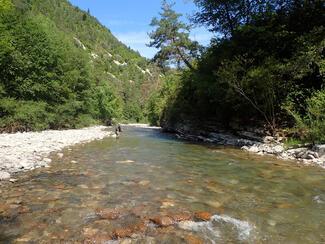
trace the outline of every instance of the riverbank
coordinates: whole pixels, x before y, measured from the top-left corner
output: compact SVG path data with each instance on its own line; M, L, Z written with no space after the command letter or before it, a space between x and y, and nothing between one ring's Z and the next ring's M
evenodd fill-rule
M182 125L177 127L164 129L166 131L175 133L178 138L191 141L195 141L215 144L220 145L237 147L254 154L263 155L272 155L283 160L293 160L300 164L317 166L325 169L325 145L303 146L295 148L287 148L283 142L284 138L280 137L264 136L261 135L260 131L237 131L236 134L225 131L208 131L191 129L191 127Z
M95 140L99 140L108 137L114 136L113 132L107 130L108 127L102 126L95 126L82 129L60 130L50 130L39 132L18 133L12 134L0 134L0 180L10 180L12 175L13 174L22 171L32 170L36 168L47 167L51 161L49 154L53 152L59 151L66 147L76 145L74 144L86 143ZM63 157L63 153L58 153L58 157Z
M161 129L161 127L153 126L148 125L150 124L133 123L128 123L130 124L123 124L120 126L124 127L122 126L127 126L139 128L150 129Z

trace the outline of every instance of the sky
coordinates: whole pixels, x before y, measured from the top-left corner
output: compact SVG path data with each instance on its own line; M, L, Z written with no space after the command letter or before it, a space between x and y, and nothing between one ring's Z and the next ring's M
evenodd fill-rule
M139 51L142 56L149 58L153 57L157 50L146 46L150 41L147 33L153 29L149 25L153 17L158 17L160 12L161 4L161 0L69 0L72 4L84 10L90 10L91 15L95 16L101 23L111 30L112 33L122 42L133 49ZM182 20L188 22L187 17L191 15L195 12L196 8L192 0L173 0L176 4L174 9L178 12L183 14ZM205 27L196 27L191 33L191 38L197 41L203 45L208 45L212 36L212 35Z

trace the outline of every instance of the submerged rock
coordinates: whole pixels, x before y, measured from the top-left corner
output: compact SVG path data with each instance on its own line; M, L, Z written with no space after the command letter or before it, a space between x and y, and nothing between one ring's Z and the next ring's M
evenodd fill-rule
M119 218L120 216L120 212L118 210L114 209L101 209L96 211L96 215L102 219L114 220Z
M146 180L143 180L138 183L138 184L142 186L146 186L150 184L150 181Z
M169 214L169 218L170 217L176 222L178 222L190 220L192 219L192 215L188 213L183 213L179 214Z
M91 237L89 237L82 243L87 244L98 244L107 243L113 239L110 235L106 234L98 234Z
M213 215L207 212L196 212L194 216L195 216L196 219L205 221L209 221L211 218L212 216Z
M169 199L162 201L162 206L159 208L167 208L175 206L175 202L172 200Z
M136 162L132 160L125 160L123 161L116 161L116 163L121 164L128 164Z
M204 241L193 235L186 235L184 238L185 242L188 244L204 244Z
M119 228L114 230L113 232L113 236L115 239L124 238L131 237L133 234L134 233L132 229L128 227L124 228Z
M167 216L157 216L149 219L151 220L151 221L160 227L165 227L170 226L174 224L174 220L171 217Z

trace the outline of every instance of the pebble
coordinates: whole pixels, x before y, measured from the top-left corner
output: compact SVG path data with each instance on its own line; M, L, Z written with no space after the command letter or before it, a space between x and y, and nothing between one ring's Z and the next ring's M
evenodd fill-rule
M8 172L0 171L0 181L9 180L11 176Z
M146 180L143 180L138 183L138 184L142 186L146 186L150 184L150 181Z
M0 167L3 171L0 172L12 173L27 170L31 170L35 168L44 167L53 161L48 157L51 152L59 151L66 147L72 146L76 144L89 142L93 140L102 139L106 137L109 137L113 134L104 130L108 127L102 126L95 126L82 129L61 130L50 130L39 132L33 132L9 134L5 133L0 135ZM8 179L8 174L3 174L0 178ZM57 153L58 157L60 157L62 153ZM68 150L73 150L69 148Z
M59 158L63 158L64 154L62 153L57 153L57 155Z
M133 163L136 161L130 160L127 160L123 161L116 161L116 163L121 164L126 164Z
M207 201L209 202L205 202L210 206L218 209L219 208L223 205L219 202L217 201Z
M52 160L48 158L45 158L42 160L46 163L51 163L52 161Z
M162 204L161 208L167 208L175 206L175 202L171 200L166 200L162 202Z

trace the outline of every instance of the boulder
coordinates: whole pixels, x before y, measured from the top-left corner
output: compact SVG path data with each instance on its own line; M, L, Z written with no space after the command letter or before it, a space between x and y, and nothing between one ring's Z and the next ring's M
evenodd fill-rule
M274 143L276 141L274 137L270 136L266 136L263 138L263 142L266 143L270 144L268 143Z
M256 153L260 151L259 147L255 145L250 147L249 147L248 151L254 153Z
M284 151L284 147L280 145L278 145L273 148L274 152L274 154L280 154Z
M321 145L314 145L313 150L313 151L317 152L319 157L321 157L325 156L325 144Z

